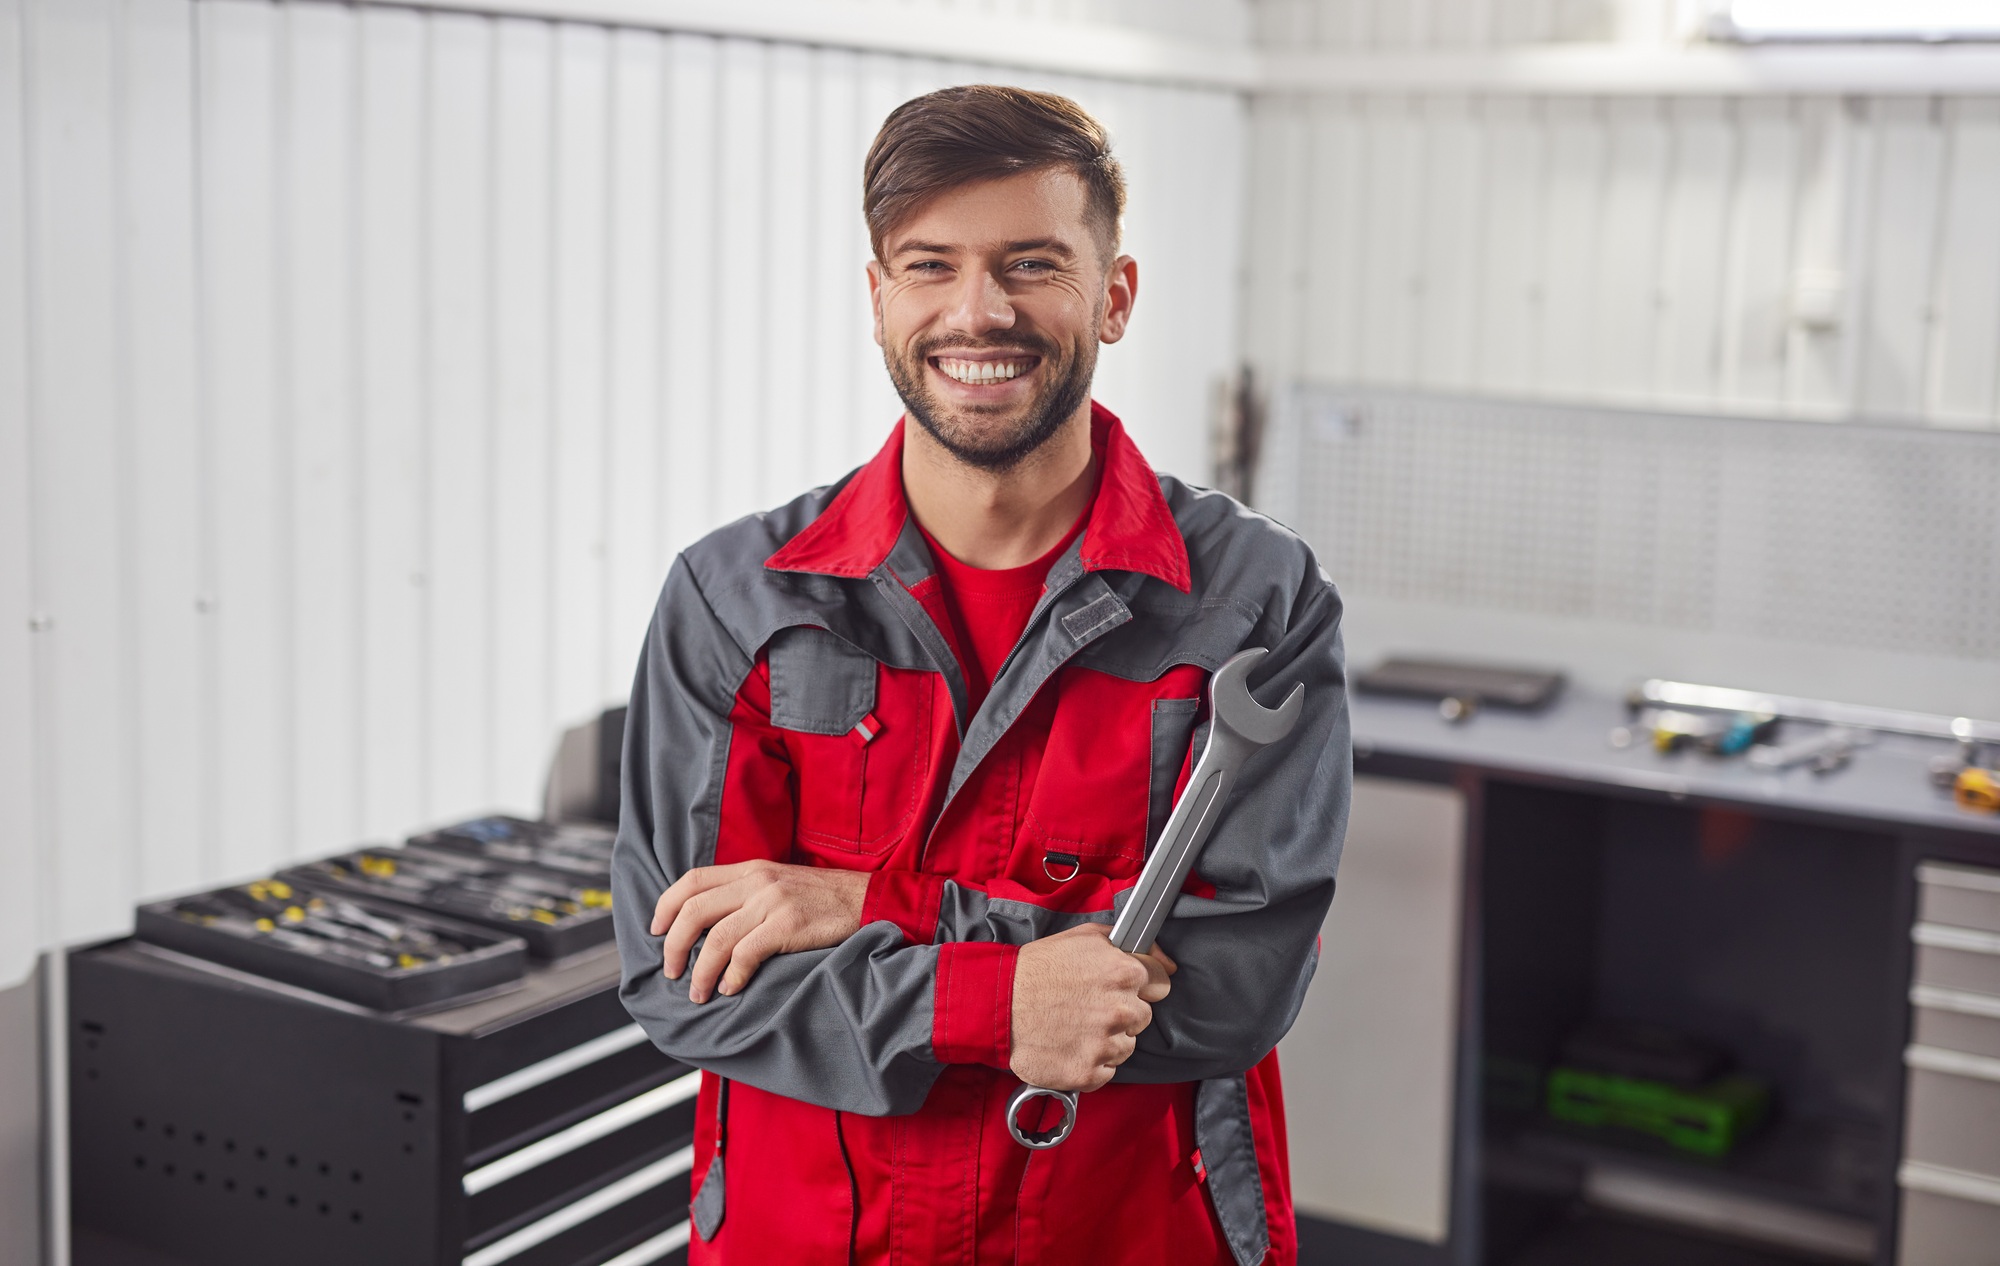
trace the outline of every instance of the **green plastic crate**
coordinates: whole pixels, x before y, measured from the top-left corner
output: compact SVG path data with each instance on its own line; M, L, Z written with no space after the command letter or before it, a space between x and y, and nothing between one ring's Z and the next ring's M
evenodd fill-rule
M1637 1131L1660 1139L1677 1148L1708 1157L1725 1156L1767 1113L1771 1094L1766 1082L1735 1074L1696 1089L1559 1066L1548 1075L1547 1110L1559 1120L1589 1127L1613 1127Z

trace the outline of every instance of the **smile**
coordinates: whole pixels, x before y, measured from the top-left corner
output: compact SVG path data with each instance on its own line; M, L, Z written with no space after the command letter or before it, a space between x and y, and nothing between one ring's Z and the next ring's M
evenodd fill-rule
M934 357L932 362L941 373L957 382L970 385L994 384L1009 381L1033 369L1039 363L1039 357L1025 356L991 360L974 360L946 357Z

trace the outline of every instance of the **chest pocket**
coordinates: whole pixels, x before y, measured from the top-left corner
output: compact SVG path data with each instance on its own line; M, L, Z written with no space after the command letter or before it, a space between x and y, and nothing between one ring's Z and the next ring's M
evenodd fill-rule
M902 677L923 678L884 667L863 652L816 626L782 629L768 644L772 723L783 730L797 780L798 812L796 843L801 851L840 860L886 852L899 838L915 814L928 765L929 695L922 681L904 682Z
M1016 860L1010 876L1038 893L1053 891L1048 881L1075 886L1064 874L1116 881L1134 877L1164 825L1198 720L1205 670L1195 665L1175 665L1153 682L1131 681L1085 669L1067 670L1023 821L1023 836L1033 856Z

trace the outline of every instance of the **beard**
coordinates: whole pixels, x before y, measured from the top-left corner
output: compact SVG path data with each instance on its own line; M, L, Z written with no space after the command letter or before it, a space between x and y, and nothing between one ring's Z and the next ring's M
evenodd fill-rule
M1095 320L1078 353L1067 355L1052 341L1035 334L1009 334L1002 340L982 341L962 335L946 335L921 342L907 354L884 351L887 371L910 416L957 460L978 469L1002 474L1015 468L1052 439L1088 398L1094 372L1097 345ZM1043 386L1024 406L946 408L931 391L925 374L930 358L956 350L991 350L997 348L1023 351L1041 358L1035 370L1043 374Z

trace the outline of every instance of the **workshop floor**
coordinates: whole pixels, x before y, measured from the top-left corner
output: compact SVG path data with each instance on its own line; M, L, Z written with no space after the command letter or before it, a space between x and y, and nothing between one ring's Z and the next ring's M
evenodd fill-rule
M1652 1224L1593 1214L1582 1216L1546 1236L1510 1262L1509 1266L1653 1266L1822 1266L1825 1259L1720 1240Z

